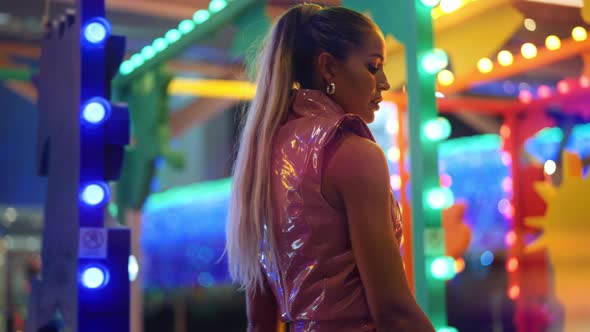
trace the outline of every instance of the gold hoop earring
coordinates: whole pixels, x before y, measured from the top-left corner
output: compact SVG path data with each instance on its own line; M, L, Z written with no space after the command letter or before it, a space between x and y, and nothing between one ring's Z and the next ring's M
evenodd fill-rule
M335 93L336 87L334 82L330 82L326 87L326 93L329 95L333 95Z

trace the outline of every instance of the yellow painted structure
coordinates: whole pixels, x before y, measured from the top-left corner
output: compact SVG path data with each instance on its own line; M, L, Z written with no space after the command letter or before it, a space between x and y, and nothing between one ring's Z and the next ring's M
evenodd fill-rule
M507 42L520 27L524 18L520 12L513 7L511 0L480 1L464 1L460 9L448 14L443 14L437 9L433 10L433 17L434 41L435 47L442 49L448 54L450 65L457 81L477 71L476 64L480 58L494 56L499 49ZM386 45L388 56L385 67L386 73L392 87L402 86L406 81L405 73L406 73L403 45L388 34L386 38Z
M564 159L562 184L557 188L547 182L536 183L535 189L547 204L546 216L527 218L527 224L542 227L544 231L542 237L526 250L530 251L541 248L548 249L555 277L555 290L558 300L563 304L565 311L565 325L564 332L585 332L590 331L590 177L584 179L582 175L582 162L576 154L564 153Z
M232 99L251 100L255 94L256 88L256 84L247 81L227 80L192 79L181 78L176 78L169 84L168 92L173 95L179 95L198 96L214 98L223 98Z

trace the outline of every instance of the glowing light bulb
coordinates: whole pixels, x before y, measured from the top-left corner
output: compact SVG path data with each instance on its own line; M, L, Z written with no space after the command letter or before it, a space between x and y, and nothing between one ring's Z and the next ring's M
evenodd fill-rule
M156 52L155 48L151 45L146 45L141 51L141 53L146 60L153 58L155 56Z
M534 44L530 43L524 43L521 48L521 52L522 56L526 59L531 59L537 56L538 53L537 48Z
M530 31L535 31L536 29L536 24L535 20L534 20L530 18L526 18L523 23L525 28Z
M162 51L167 48L168 44L168 43L166 40L166 39L160 37L160 38L155 39L152 45L157 51Z
M82 116L84 120L88 123L96 125L102 123L110 114L110 105L107 101L102 98L93 98L84 105L82 111Z
M537 93L540 98L547 98L551 97L552 93L551 89L549 86L545 85L542 85L538 87Z
M441 256L433 260L430 266L430 272L433 277L440 280L449 280L455 276L455 270L454 266L455 261L452 257L446 256Z
M510 272L514 272L518 269L519 265L518 259L514 257L513 257L509 259L506 264L506 270Z
M227 6L227 2L224 0L211 0L210 4L209 5L209 10L213 13L219 12Z
M135 54L131 56L129 60L135 67L138 67L142 65L145 61L144 57L140 54Z
M579 83L580 87L585 88L586 88L590 87L590 78L589 78L586 76L580 76L579 81Z
M186 34L192 31L195 27L195 22L187 19L188 20L184 20L179 23L178 29L182 34Z
M395 121L389 120L391 121L387 121L386 125L386 129L389 134L396 134L399 130L399 124Z
M556 163L552 160L547 160L544 164L544 172L548 175L553 175L556 171L557 167Z
M210 15L209 11L201 9L203 10L201 10L196 11L193 15L193 20L195 23L196 24L200 24L208 20L210 16Z
M502 182L502 188L504 192L511 192L513 189L513 185L512 178L508 177L505 177Z
M480 257L480 263L484 266L488 266L492 264L494 259L494 256L492 252L488 250L487 249Z
M399 161L401 154L400 149L397 147L392 147L387 151L388 158L391 162L395 162Z
M462 0L441 0L440 3L440 7L442 11L446 13L450 13L460 8L462 4Z
M459 332L456 328L448 326L444 326L437 329L436 332Z
M545 40L545 44L547 49L551 51L553 51L558 50L561 46L561 42L560 38L554 35L549 35Z
M511 208L511 204L509 200L505 198L504 198L500 200L498 204L498 208L499 212L504 214Z
M130 73L134 70L135 67L131 61L127 60L122 62L120 68L119 67L119 71L122 75L126 75Z
M426 201L429 207L436 210L442 209L448 207L452 205L454 201L454 197L452 191L448 188L444 188L440 187L429 190L426 194Z
M480 72L485 74L491 72L493 69L493 63L489 58L485 58L485 57L481 59L480 59L477 64L477 67Z
M509 231L505 236L504 241L507 247L512 247L516 242L516 233L513 231Z
M93 44L99 44L104 42L110 35L111 31L111 27L109 22L103 18L94 18L89 20L83 30L84 32L84 38L89 42Z
M139 266L136 258L134 255L130 255L129 258L128 263L128 267L129 281L132 282L136 280L139 270Z
M165 39L171 44L177 41L181 38L181 33L176 29L170 29L165 35Z
M442 174L440 177L441 186L446 188L450 188L451 187L453 182L452 177L448 174L444 173L446 174Z
M390 176L390 184L393 190L397 191L398 190L401 188L401 178L399 175L395 174Z
M102 183L93 183L86 185L83 189L81 193L81 199L87 204L93 206L98 205L107 201L109 193L106 184Z
M421 2L424 6L432 8L439 4L440 0L421 0Z
M557 91L561 94L567 94L570 90L570 86L568 82L564 81L559 81L557 85Z
M95 289L100 287L104 285L108 282L108 275L106 269L98 266L90 266L85 268L81 274L81 282L84 287L91 289Z
M503 138L507 138L510 137L511 131L509 126L505 124L502 124L500 128L500 134Z
M424 54L421 58L421 65L424 71L430 74L435 74L437 73L448 65L448 58L447 53L440 49L432 49Z
M514 215L514 209L512 205L513 204L509 204L506 208L504 212L502 213L505 219L509 220L513 219Z
M437 79L440 84L444 86L449 86L453 84L454 80L454 74L450 71L445 69L440 71L437 76Z
M439 141L445 139L449 137L451 133L451 126L449 122L446 118L441 117L429 120L424 124L423 131L424 135L428 140L433 141Z
M455 273L457 274L461 272L465 269L465 262L463 258L459 258L455 260Z
M521 90L518 97L520 102L527 104L531 102L533 100L533 96L531 92L527 90Z
M513 300L517 299L520 295L520 287L516 285L512 286L511 286L508 292L508 297Z
M502 151L501 156L502 163L506 166L510 165L512 161L512 158L510 153L506 151Z
M510 66L513 62L513 54L506 50L503 50L499 52L497 56L498 63L503 66Z
M587 39L587 33L586 29L580 26L578 26L572 29L572 37L575 41L579 42L583 41Z

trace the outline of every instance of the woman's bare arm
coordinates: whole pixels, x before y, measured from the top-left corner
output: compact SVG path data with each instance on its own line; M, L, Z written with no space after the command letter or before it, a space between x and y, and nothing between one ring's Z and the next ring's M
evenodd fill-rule
M352 246L372 317L379 331L414 332L434 332L434 328L416 302L406 279L401 256L392 225L388 166L383 152L379 146L370 140L354 135L349 135L341 140L327 163L324 175L326 184L339 194L347 215Z

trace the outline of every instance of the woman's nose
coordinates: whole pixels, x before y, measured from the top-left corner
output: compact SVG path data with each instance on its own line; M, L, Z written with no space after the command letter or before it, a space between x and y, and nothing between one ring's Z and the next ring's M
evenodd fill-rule
M380 82L379 87L380 90L386 91L390 89L390 85L387 80L388 79L384 79L384 80Z

